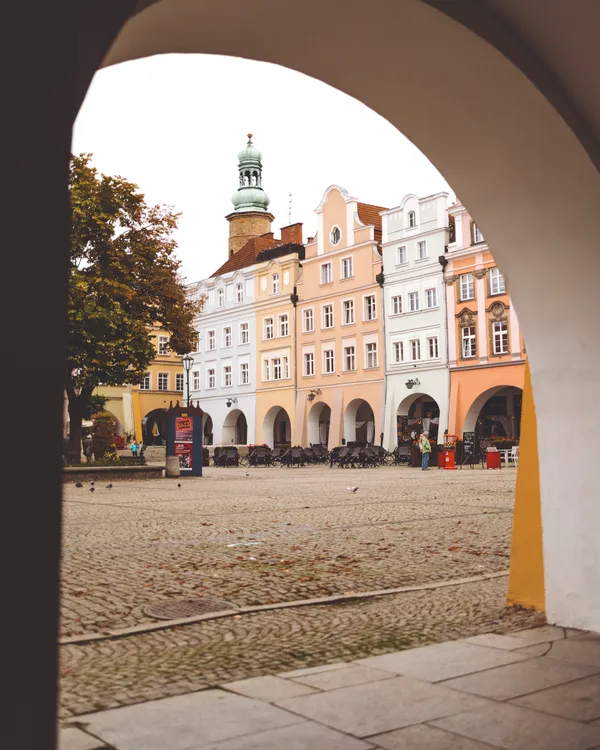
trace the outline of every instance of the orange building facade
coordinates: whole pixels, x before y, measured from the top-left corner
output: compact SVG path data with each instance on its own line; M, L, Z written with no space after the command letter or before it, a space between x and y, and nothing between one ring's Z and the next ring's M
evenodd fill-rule
M509 295L506 281L497 267L490 249L476 224L459 201L448 209L452 231L446 256L445 277L447 302L450 387L449 434L461 437L464 432L474 431L477 439L519 440L522 397L524 383L526 355L517 315Z

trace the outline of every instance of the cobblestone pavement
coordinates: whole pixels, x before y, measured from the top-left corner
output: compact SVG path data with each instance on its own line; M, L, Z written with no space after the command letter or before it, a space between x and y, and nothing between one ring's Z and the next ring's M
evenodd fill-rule
M218 598L237 606L252 606L345 593L418 584L505 570L508 566L515 469L496 471L475 470L423 472L402 467L352 470L307 467L303 469L208 469L205 478L116 483L114 489L65 487L64 537L61 635L68 636L123 628L154 620L143 611L147 605L161 600L200 597ZM359 486L355 494L348 491L347 486Z

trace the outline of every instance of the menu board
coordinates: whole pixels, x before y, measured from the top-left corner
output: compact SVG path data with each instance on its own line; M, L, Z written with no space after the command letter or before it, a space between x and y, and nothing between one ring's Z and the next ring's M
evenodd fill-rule
M473 431L463 432L462 446L463 452L463 462L466 462L468 458L472 462L474 455L475 449L475 445L476 433Z
M175 430L174 453L178 457L181 468L192 469L193 422L192 418L185 416L175 418Z

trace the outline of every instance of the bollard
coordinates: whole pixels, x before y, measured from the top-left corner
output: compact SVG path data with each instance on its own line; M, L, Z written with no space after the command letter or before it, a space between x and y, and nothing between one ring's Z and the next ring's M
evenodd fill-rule
M180 464L178 456L167 456L166 461L165 476L168 478L176 478L180 477Z

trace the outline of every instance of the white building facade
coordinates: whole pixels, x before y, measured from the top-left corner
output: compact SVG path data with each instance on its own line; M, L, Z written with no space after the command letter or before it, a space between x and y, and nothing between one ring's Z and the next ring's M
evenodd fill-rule
M382 213L383 223L382 247L384 279L384 325L386 349L384 447L391 451L398 445L399 436L428 429L432 438L441 442L448 423L450 388L447 351L448 347L446 304L443 276L443 263L449 239L447 192L421 198L409 193L397 207Z
M188 287L191 295L203 301L203 308L196 320L198 335L196 351L191 353L194 359L190 374L190 396L205 411L204 426L204 443L210 445L245 445L255 442L256 384L256 356L255 265L201 281Z

